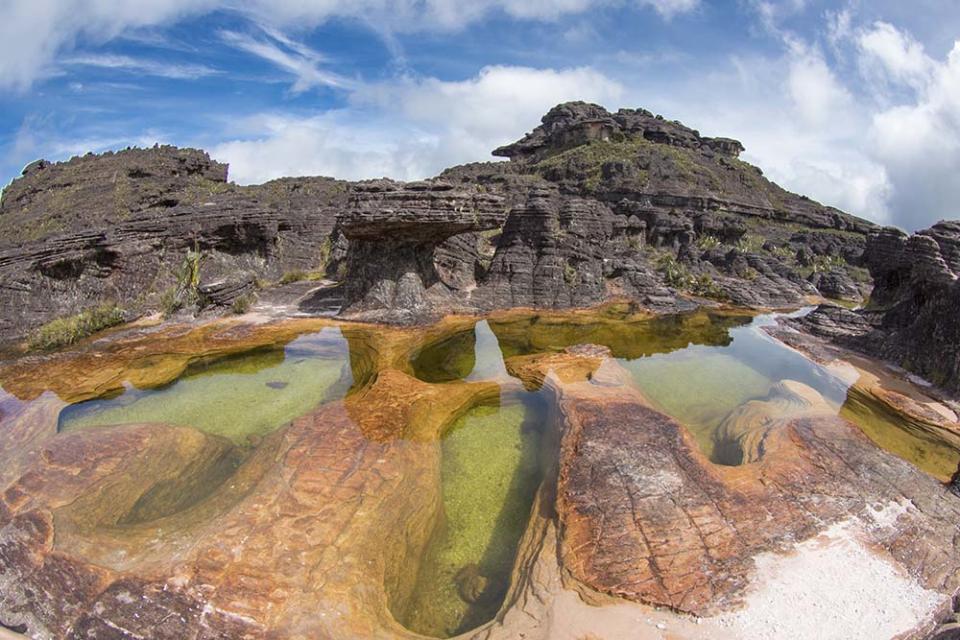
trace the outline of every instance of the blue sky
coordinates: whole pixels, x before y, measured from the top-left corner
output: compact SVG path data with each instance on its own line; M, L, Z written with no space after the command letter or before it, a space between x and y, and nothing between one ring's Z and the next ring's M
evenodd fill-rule
M523 134L555 103L573 98L597 102L611 109L642 106L711 134L737 137L747 146L746 157L783 186L877 221L916 230L942 218L960 218L960 8L954 0L562 0L313 0L0 0L0 183L6 184L29 161L158 142L201 147L231 164L231 180L250 184L285 175L423 178L456 163L488 159L490 150Z

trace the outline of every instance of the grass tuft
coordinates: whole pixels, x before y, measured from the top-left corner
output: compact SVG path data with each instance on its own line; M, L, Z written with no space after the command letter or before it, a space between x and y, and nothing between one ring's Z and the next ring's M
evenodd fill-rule
M123 311L115 303L105 303L75 315L56 319L42 326L31 335L28 341L28 347L32 350L50 350L70 345L101 330L124 323Z

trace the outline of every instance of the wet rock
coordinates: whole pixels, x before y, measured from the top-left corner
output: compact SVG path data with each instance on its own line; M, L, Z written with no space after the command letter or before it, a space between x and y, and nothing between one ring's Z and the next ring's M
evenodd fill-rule
M733 411L721 422L714 435L715 445L713 459L717 463L730 466L759 462L765 454L765 441L772 431L781 428L788 422L802 416L831 415L835 412L815 390L799 382L788 380L775 384L765 398L748 401Z
M391 620L390 607L402 608L438 515L439 433L451 416L499 394L498 385L471 383L428 385L395 370L383 370L375 382L344 401L327 403L260 441L234 470L214 483L203 470L215 468L218 448L231 445L191 429L149 425L129 425L56 435L56 412L4 414L1 455L17 462L3 465L0 523L0 619L44 637L330 637L411 636ZM27 432L47 438L33 456L19 447ZM419 338L415 333L390 336L397 350L409 351ZM384 537L381 532L405 530L405 535ZM351 611L349 616L321 615L334 611ZM356 496L363 495L363 508L358 510Z
M826 524L857 516L871 523L874 504L895 504L905 496L917 506L901 514L892 528L876 529L874 542L885 549L925 587L950 595L958 588L958 556L952 524L960 513L960 501L934 479L901 460L876 448L855 426L820 410L825 402L807 389L789 387L736 412L738 417L755 416L737 438L748 445L753 463L733 467L710 464L684 427L658 411L630 384L629 374L621 369L617 386L617 365L605 362L607 384L545 378L558 397L558 414L563 426L557 493L562 563L575 580L601 592L703 616L738 605L752 579L751 557L763 551L787 549L794 542L814 536ZM797 408L781 415L781 400ZM775 428L768 418L784 418Z
M485 597L489 597L489 592L490 586L488 578L480 574L479 567L475 564L470 564L465 566L458 571L454 578L457 584L459 594L464 601L468 603L474 604L482 601Z

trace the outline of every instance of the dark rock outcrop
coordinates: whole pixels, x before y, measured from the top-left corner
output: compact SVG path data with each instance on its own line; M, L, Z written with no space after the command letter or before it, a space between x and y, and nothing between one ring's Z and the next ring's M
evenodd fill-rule
M498 228L503 223L506 213L502 198L473 189L456 188L442 182L401 184L390 181L374 181L353 187L349 208L340 218L339 229L350 244L346 258L345 313L355 316L373 315L378 320L402 321L417 320L437 310L451 310L463 304L454 295L455 291L475 287L474 266L478 257L475 232Z
M251 188L226 183L226 166L195 150L159 147L83 157L59 164L34 163L5 190L0 205L0 302L5 310L0 319L0 339L10 340L56 317L77 313L101 302L114 302L134 315L162 308L181 291L201 284L278 279L286 272L321 268L335 218L347 200L345 183L325 178L282 179ZM202 298L193 290L192 300Z
M952 392L960 391L960 324L956 321L960 310L960 255L960 222L940 222L930 228L909 236L897 228L883 228L868 236L863 259L875 283L869 306L856 312L822 306L796 324L812 333L833 339L840 343L892 361Z
M226 167L199 150L159 147L80 157L62 163L34 162L5 190L0 206L0 304L10 311L0 318L0 341L20 337L47 321L108 301L121 306L130 317L174 307L225 309L237 298L289 275L316 272L342 284L333 291L310 294L319 300L336 299L337 304L288 303L303 313L339 308L345 317L394 322L418 322L444 313L521 306L560 308L591 305L612 299L630 299L655 308L680 310L704 298L762 307L792 306L814 295L859 300L869 289L861 258L870 223L783 190L738 157L743 148L736 140L701 136L697 131L638 109L610 113L595 104L567 103L552 109L528 136L494 152L512 161L471 164L446 170L438 179L406 184L385 180L349 183L326 178L287 178L248 188L227 183ZM941 237L946 264L960 262L960 247ZM914 242L919 256L939 241L930 235Z

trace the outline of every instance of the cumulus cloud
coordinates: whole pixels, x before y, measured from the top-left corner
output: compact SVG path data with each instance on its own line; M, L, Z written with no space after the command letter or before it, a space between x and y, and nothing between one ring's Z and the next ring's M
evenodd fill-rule
M265 114L246 119L238 137L213 149L215 156L231 163L231 178L242 183L253 183L285 175L330 175L354 179L387 176L404 179L426 178L451 165L488 158L493 147L515 140L531 128L548 109L561 101L580 99L616 105L624 92L622 85L589 68L553 70L503 66L484 67L474 78L457 82L410 78L358 88L351 96L353 108L311 116Z
M850 106L852 99L850 94L827 64L822 54L818 50L799 43L794 43L791 47L787 80L787 87L795 109L805 123L810 126L822 126L835 119Z
M927 225L939 219L960 217L960 184L956 178L960 173L960 42L957 42L943 62L932 62L933 67L928 80L907 103L894 106L873 115L869 138L871 151L889 169L893 185L891 204L897 215L895 222L908 227Z
M937 64L924 52L924 47L911 36L884 22L877 22L870 28L862 31L856 40L861 53L861 60L867 73L876 73L873 65L879 65L889 80L906 84L919 89L926 86Z
M361 117L355 111L336 110L313 116L300 117L282 113L254 115L237 123L240 137L213 147L210 152L213 157L230 164L230 179L241 184L253 184L285 176L320 175L349 179L388 177L399 179L415 179L429 174L439 146L437 138L411 128L380 120Z

